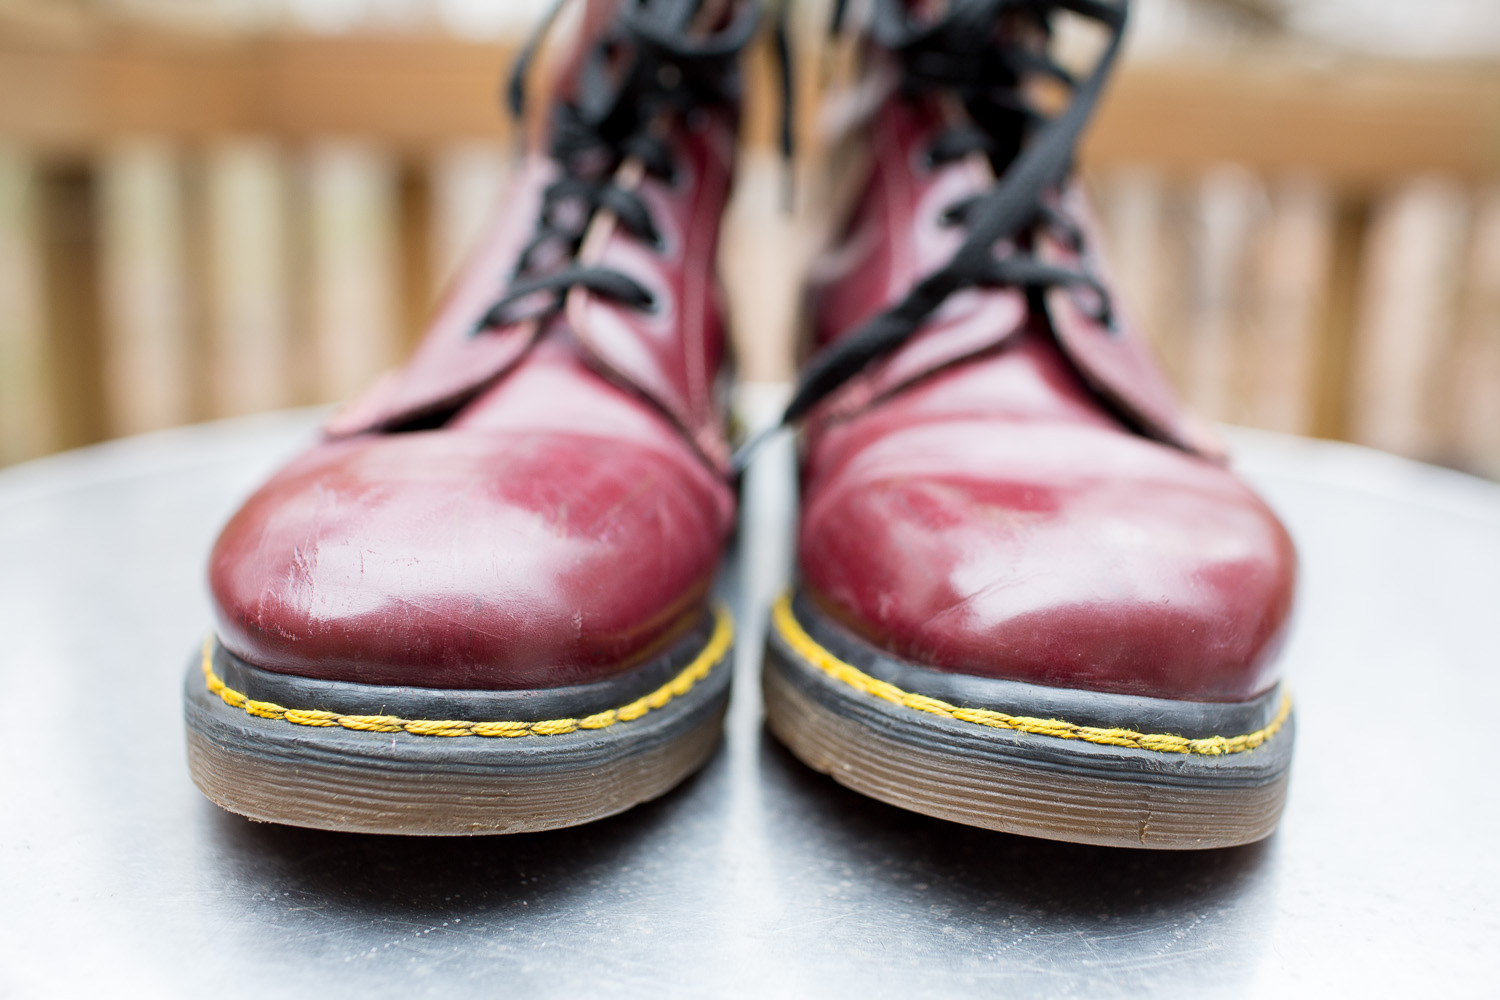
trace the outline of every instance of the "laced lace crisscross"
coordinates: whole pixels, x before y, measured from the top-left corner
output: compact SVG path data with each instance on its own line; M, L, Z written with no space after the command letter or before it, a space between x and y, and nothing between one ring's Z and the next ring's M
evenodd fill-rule
M1094 109L1119 48L1126 17L1125 0L950 0L941 14L930 18L913 12L905 0L876 0L868 30L873 42L899 60L902 92L910 98L949 95L963 104L967 121L936 136L928 154L935 164L981 151L993 162L998 179L989 191L950 207L944 222L965 227L965 240L946 264L921 279L901 301L812 358L784 415L783 423L796 422L847 380L907 342L950 295L965 287L1012 286L1034 291L1060 286L1087 288L1095 305L1095 317L1107 326L1111 324L1110 298L1089 273L1044 262L1028 252L1029 234L1039 226L1047 226L1069 246L1082 249L1079 229L1048 203L1071 169L1074 146ZM1051 16L1062 9L1101 23L1109 32L1109 42L1091 73L1080 81L1013 33L1029 22L1047 33ZM1024 101L1022 82L1041 75L1072 89L1067 108L1050 119ZM836 8L836 28L842 16L842 2Z
M507 289L476 323L474 333L558 312L569 290L578 286L637 308L651 309L654 297L640 283L615 269L582 266L575 259L594 215L601 209L612 212L622 228L645 243L658 245L661 239L641 196L617 182L617 171L628 160L639 161L646 175L672 183L675 171L667 131L669 123L695 112L737 107L740 87L737 56L754 34L760 14L755 3L736 3L726 23L697 31L705 0L622 0L607 33L586 53L578 69L574 98L556 105L550 151L562 174L545 189L535 234L520 254ZM508 98L517 117L524 103L524 80L539 43L564 1L560 1L524 50L511 79Z

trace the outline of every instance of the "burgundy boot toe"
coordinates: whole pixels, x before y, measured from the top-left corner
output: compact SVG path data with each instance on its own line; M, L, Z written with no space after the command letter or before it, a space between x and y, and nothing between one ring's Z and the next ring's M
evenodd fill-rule
M689 455L670 456L610 440L555 433L425 433L365 438L324 446L276 476L248 501L224 529L209 563L220 641L229 654L266 670L322 680L429 688L517 690L589 683L618 675L682 634L704 611L728 528L731 503L728 490Z
M1295 558L1288 535L1264 504L1229 472L1156 443L1087 425L998 421L920 425L887 436L810 486L801 531L802 582L811 599L830 616L907 660L979 676L1158 698L1234 701L1255 697L1274 685L1274 660L1291 602Z

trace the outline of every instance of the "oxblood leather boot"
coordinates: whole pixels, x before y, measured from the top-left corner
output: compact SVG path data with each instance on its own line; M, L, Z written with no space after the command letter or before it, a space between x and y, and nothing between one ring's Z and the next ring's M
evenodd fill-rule
M558 99L549 101L550 151L532 150L495 228L455 287L414 358L328 422L323 440L275 475L229 521L210 556L210 580L218 630L186 677L189 767L198 786L220 806L256 819L329 829L392 833L459 834L537 830L587 822L661 794L703 764L717 742L728 694L731 620L709 597L735 511L716 385L724 352L722 300L713 270L719 222L731 179L738 114L737 56L758 19L753 2L626 1L588 5Z
M816 353L787 415L805 422L799 586L774 608L764 683L770 729L802 760L856 790L907 809L982 827L1068 841L1136 847L1197 848L1252 842L1272 832L1282 810L1293 740L1292 715L1275 666L1292 603L1296 555L1277 517L1228 470L1210 433L1183 413L1107 284L1081 194L1068 176L1073 145L1098 96L1123 30L1124 7L1099 0L981 0L905 6L898 0L877 0L864 45L860 98L870 171L845 237L824 262L813 289ZM1063 8L1100 22L1111 40L1092 75L1071 82L1067 109L1047 119L1028 102L1024 85L1038 76L1069 81L1047 56L1048 18Z

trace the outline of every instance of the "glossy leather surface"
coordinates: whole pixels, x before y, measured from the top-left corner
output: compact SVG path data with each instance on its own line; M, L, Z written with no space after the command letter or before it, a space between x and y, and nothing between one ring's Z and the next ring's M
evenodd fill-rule
M650 247L597 215L584 241L581 260L626 271L651 289L656 307L648 315L594 300L574 289L564 311L539 328L534 321L473 333L475 322L503 290L517 256L532 233L540 197L555 168L539 155L527 160L489 237L454 288L410 364L386 377L328 421L325 440L281 470L227 524L210 557L210 585L224 647L253 666L312 678L422 687L511 690L583 684L618 674L656 654L701 617L735 514L724 472L723 417L713 391L724 353L722 310L713 270L718 227L733 168L732 121L703 114L669 136L681 166L672 184L646 179L638 188L665 240Z
M814 415L806 435L800 557L803 584L817 607L870 641L913 663L975 675L1122 694L1205 701L1254 698L1276 683L1275 660L1292 606L1296 556L1285 530L1266 506L1218 461L1213 438L1181 411L1141 343L1127 330L1105 330L1055 293L1045 310L1013 318L999 304L1009 292L994 295L991 315L1004 319L986 337L945 332L937 322ZM891 301L920 274L917 255L870 252L883 266L854 269L825 292L820 322L825 335ZM889 194L922 182L914 152L876 159L870 190L859 210L919 246L938 217L915 199ZM874 124L875 133L899 134L913 112L898 100ZM917 181L884 176L915 172ZM950 351L934 341L953 337ZM880 383L894 369L902 378Z
M617 672L655 651L701 614L733 517L732 494L664 416L590 369L559 332L550 334L515 371L441 430L353 437L319 445L274 476L228 523L211 556L210 579L223 644L256 666L324 679L436 687L512 689L582 683Z

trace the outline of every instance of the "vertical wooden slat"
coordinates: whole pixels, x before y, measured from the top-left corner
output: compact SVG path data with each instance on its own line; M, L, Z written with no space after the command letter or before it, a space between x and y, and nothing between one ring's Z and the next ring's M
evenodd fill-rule
M475 143L449 147L435 156L431 165L431 265L435 288L445 288L476 243L497 209L498 200L511 168L511 159L503 145L488 143Z
M1165 179L1161 173L1143 165L1112 171L1097 180L1100 220L1104 232L1109 266L1118 290L1135 325L1152 344L1170 374L1176 379L1182 370L1182 345L1165 306L1164 296L1179 284L1179 279L1169 266L1166 244L1168 213Z
M191 354L188 289L184 243L183 167L174 148L152 140L136 140L112 148L99 161L99 212L103 317L103 364L108 432L117 436L182 424L191 418Z
M1479 198L1464 275L1466 287L1461 306L1459 341L1450 359L1445 379L1453 386L1447 415L1450 434L1447 456L1462 467L1500 480L1500 185L1489 187Z
M1312 431L1317 390L1318 328L1325 312L1334 241L1335 207L1330 194L1313 178L1298 176L1278 179L1270 188L1270 213L1253 278L1256 286L1244 335L1246 339L1239 356L1246 375L1240 415L1252 425L1290 433L1306 434Z
M401 280L398 323L398 354L403 357L419 342L428 325L437 293L431 247L433 204L434 193L429 172L419 164L403 163L399 172L397 199L397 218L399 258L398 265Z
M55 448L67 448L96 442L106 436L105 395L102 367L100 230L95 171L89 165L70 163L51 164L41 178L41 230L44 312L46 322L48 388Z
M209 337L208 408L215 417L242 414L284 406L296 399L291 356L287 165L275 147L267 140L243 139L218 143L208 151L205 164L205 196Z
M1346 439L1351 397L1351 370L1365 252L1365 242L1371 214L1371 205L1363 198L1345 198L1336 201L1333 211L1329 272L1324 304L1317 330L1312 421L1312 434L1323 438Z
M317 145L310 153L307 214L309 225L308 265L311 321L316 358L318 396L324 400L347 400L396 360L399 293L397 234L398 172L393 159L368 146L347 142L327 142Z
M1187 397L1196 411L1212 419L1229 420L1240 418L1238 378L1243 371L1240 330L1247 290L1246 276L1256 230L1265 213L1265 191L1260 180L1242 168L1226 165L1209 172L1203 179L1196 194L1190 275L1191 289L1185 329Z
M53 446L54 432L50 405L44 323L39 191L36 163L20 149L0 147L0 466L44 454Z
M1434 457L1442 446L1435 429L1440 408L1436 402L1441 358L1451 347L1469 206L1463 190L1450 182L1432 177L1410 180L1377 207L1368 238L1354 348L1350 425L1353 440L1416 458Z

